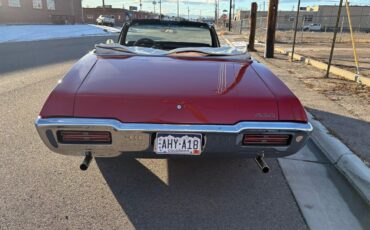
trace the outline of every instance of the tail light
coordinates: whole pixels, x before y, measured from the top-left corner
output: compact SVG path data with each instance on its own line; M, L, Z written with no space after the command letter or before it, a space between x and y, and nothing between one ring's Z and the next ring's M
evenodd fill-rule
M112 142L111 133L106 131L58 131L57 134L58 140L60 143L69 144L111 144Z
M289 145L291 137L291 135L281 134L245 134L243 140L243 145L257 145L266 146L264 145L273 146L282 146Z

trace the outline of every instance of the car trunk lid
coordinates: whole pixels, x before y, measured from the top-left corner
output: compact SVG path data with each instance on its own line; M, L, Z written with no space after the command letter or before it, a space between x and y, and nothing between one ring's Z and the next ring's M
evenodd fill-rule
M132 56L123 58L100 58L83 83L76 94L74 110L74 117L81 117L114 118L123 122L144 123L191 124L231 124L247 120L257 121L278 120L278 107L275 97L254 70L249 68L250 62L227 61L223 59L158 57L138 56Z

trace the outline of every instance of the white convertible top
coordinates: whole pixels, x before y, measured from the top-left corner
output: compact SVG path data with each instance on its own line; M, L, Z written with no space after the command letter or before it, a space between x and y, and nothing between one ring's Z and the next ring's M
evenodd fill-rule
M203 53L209 55L208 57L216 57L214 58L220 57L229 59L251 59L250 54L243 50L238 49L231 47L193 47L179 48L167 51L159 49L143 47L135 46L125 46L117 43L113 43L109 44L100 43L95 45L95 53L98 55L122 55L122 52L130 54L147 55L164 56L177 53L194 52Z

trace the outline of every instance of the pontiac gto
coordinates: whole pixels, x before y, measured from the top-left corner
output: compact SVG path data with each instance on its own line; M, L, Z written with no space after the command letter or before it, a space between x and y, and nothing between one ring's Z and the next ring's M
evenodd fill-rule
M255 158L258 164L264 172L269 171L263 157L281 157L293 154L303 147L312 130L304 109L295 95L270 71L263 65L252 59L248 53L239 51L229 47L221 47L216 30L206 23L150 20L136 20L124 25L117 43L100 44L76 63L51 93L44 105L36 122L36 127L41 138L48 148L55 152L68 155L77 155L86 156L80 168L85 171L93 157L114 157L122 154L138 157L151 157L156 158L178 156L196 157L215 156Z

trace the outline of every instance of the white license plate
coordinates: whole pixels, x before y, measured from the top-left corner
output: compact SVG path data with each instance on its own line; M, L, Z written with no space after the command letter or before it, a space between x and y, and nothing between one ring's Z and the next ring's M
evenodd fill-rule
M202 148L202 134L185 134L175 133L171 134L161 133L157 133L154 146L154 151L158 154L162 154L195 155L200 155Z

